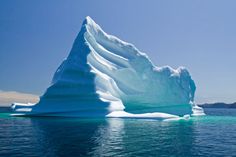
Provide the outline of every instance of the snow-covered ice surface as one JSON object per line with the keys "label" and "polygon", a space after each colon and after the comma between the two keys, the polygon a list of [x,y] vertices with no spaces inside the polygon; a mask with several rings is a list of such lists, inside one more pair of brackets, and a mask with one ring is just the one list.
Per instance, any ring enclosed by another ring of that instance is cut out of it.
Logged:
{"label": "snow-covered ice surface", "polygon": [[25,115],[48,116],[64,116],[87,117],[111,117],[162,118],[175,118],[179,116],[183,116],[189,114],[200,115],[204,113],[202,109],[194,104],[194,95],[196,87],[189,73],[185,68],[181,67],[177,69],[173,69],[167,66],[163,67],[158,67],[153,64],[146,54],[141,52],[134,46],[104,32],[90,17],[86,17],[82,25],[80,32],[75,40],[71,51],[68,57],[64,60],[55,73],[50,86],[40,99],[39,103],[32,105],[25,105],[16,103],[11,106],[16,114]]}

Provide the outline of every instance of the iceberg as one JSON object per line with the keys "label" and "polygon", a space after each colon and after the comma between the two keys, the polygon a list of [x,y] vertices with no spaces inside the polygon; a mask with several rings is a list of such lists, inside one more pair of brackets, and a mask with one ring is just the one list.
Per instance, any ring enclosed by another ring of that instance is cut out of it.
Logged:
{"label": "iceberg", "polygon": [[175,118],[179,116],[190,115],[199,115],[204,114],[203,109],[194,104],[195,84],[186,68],[182,67],[175,69],[168,66],[162,67],[158,67],[153,64],[146,54],[141,52],[133,45],[125,42],[115,37],[104,32],[90,17],[86,17],[83,23],[80,31],[74,42],[72,49],[68,56],[57,69],[53,77],[51,84],[44,94],[40,97],[40,101],[35,104],[23,105],[25,104],[13,103],[12,108],[15,115],[38,116],[60,116],[83,117],[127,117],[142,118],[146,117],[161,118]]}

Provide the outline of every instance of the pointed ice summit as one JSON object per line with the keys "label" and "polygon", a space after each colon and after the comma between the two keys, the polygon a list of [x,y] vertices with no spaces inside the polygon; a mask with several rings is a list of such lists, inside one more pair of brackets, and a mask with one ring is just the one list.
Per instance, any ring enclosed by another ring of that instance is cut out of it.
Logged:
{"label": "pointed ice summit", "polygon": [[189,73],[186,69],[181,67],[175,70],[169,67],[156,67],[145,54],[141,52],[131,44],[125,42],[111,35],[106,34],[90,17],[86,17],[82,25],[82,27],[74,43],[71,51],[68,57],[64,60],[55,73],[50,86],[43,95],[38,103],[34,105],[20,104],[16,103],[11,106],[16,114],[43,116],[65,116],[88,117],[103,117],[107,116],[114,117],[175,117],[193,113],[193,107],[199,114],[203,113],[202,109],[193,104],[195,89],[195,85]]}

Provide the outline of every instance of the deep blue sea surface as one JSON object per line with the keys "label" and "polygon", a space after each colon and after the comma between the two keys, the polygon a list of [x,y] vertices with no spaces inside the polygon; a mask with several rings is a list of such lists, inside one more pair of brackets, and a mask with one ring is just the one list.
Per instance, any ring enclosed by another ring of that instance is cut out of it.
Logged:
{"label": "deep blue sea surface", "polygon": [[107,119],[85,119],[63,118],[38,118],[9,117],[9,113],[0,113],[0,157],[30,157],[32,156],[41,157],[50,156],[48,157],[66,156],[70,157],[85,156],[122,156],[126,157],[137,156],[163,156],[170,157],[178,156],[182,157],[201,156],[236,156],[236,109],[206,109],[207,116],[199,117],[194,117],[189,120],[169,121],[162,121],[147,119],[117,119],[113,118]]}

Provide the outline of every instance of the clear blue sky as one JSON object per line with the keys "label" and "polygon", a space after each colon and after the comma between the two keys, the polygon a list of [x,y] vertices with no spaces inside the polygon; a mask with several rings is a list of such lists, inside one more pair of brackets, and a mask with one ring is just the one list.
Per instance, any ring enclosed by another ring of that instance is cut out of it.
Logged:
{"label": "clear blue sky", "polygon": [[62,61],[68,54],[75,38],[80,29],[83,19],[87,16],[91,16],[107,33],[115,35],[121,39],[132,43],[140,50],[148,54],[154,63],[159,66],[165,65],[169,65],[175,68],[182,65],[188,68],[197,86],[196,101],[224,101],[229,102],[236,101],[236,19],[236,1],[232,0],[219,1],[215,0],[142,0],[120,0],[116,1],[106,0],[88,0],[80,1],[76,0],[72,1],[60,0],[42,0],[38,1],[26,0],[0,0],[0,90],[26,92],[41,95],[49,85],[53,74],[56,69]]}

